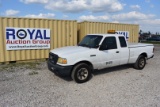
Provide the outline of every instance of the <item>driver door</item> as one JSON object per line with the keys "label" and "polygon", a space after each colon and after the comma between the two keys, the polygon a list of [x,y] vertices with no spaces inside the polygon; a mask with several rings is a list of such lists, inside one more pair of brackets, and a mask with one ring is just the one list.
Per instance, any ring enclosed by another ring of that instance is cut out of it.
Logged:
{"label": "driver door", "polygon": [[101,61],[101,67],[100,67],[101,69],[109,67],[116,66],[120,64],[120,51],[117,46],[117,44],[116,37],[112,36],[110,37],[106,37],[103,42],[100,48],[99,53],[100,57],[99,57]]}

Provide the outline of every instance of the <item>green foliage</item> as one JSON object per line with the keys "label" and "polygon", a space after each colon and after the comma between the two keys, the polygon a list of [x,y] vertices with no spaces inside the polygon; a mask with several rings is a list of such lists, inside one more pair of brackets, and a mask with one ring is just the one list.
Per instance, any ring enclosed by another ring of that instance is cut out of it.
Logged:
{"label": "green foliage", "polygon": [[33,71],[28,74],[30,75],[35,75],[39,73],[35,71],[34,71]]}
{"label": "green foliage", "polygon": [[0,71],[7,71],[5,70],[12,72],[16,71],[15,70],[15,68],[23,69],[23,68],[27,69],[31,69],[35,70],[39,68],[36,67],[41,64],[41,63],[45,61],[43,60],[37,60],[39,61],[25,62],[13,63],[5,64],[1,64],[0,67]]}
{"label": "green foliage", "polygon": [[160,42],[154,41],[143,41],[140,43],[144,43],[155,44],[160,44]]}

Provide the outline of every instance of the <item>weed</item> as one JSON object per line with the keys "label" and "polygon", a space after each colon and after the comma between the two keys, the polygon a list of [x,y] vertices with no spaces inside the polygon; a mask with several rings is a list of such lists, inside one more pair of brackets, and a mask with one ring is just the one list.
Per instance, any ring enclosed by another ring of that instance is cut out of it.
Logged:
{"label": "weed", "polygon": [[28,74],[30,75],[35,75],[39,73],[35,71],[34,71],[33,71]]}
{"label": "weed", "polygon": [[140,43],[144,43],[155,44],[160,44],[160,42],[156,41],[143,41]]}
{"label": "weed", "polygon": [[37,70],[38,69],[37,66],[41,64],[41,63],[45,61],[42,60],[37,60],[39,61],[25,62],[13,63],[0,65],[0,71],[7,71],[5,70],[13,72],[16,71],[13,69],[18,68],[23,69],[23,68]]}

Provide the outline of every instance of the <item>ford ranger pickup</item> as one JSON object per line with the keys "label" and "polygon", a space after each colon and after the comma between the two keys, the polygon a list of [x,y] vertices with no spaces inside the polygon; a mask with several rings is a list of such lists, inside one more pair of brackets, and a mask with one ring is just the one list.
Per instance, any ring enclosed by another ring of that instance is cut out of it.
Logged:
{"label": "ford ranger pickup", "polygon": [[83,39],[77,46],[70,46],[54,49],[50,51],[48,60],[47,65],[48,63],[48,69],[58,75],[63,76],[71,76],[71,77],[74,81],[78,83],[82,83],[88,81],[90,77],[93,70],[98,70],[106,68],[111,67],[127,64],[133,64],[134,68],[140,70],[141,70],[145,67],[147,58],[148,59],[153,58],[154,54],[154,47],[152,44],[134,43],[130,43],[126,42],[124,35],[118,34],[87,34]]}

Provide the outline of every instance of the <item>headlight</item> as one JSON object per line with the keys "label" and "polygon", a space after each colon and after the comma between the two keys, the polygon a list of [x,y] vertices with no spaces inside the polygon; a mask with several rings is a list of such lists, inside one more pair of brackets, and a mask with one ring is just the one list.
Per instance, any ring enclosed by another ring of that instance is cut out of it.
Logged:
{"label": "headlight", "polygon": [[58,63],[63,64],[67,64],[67,59],[65,58],[60,58],[59,56],[58,61]]}

